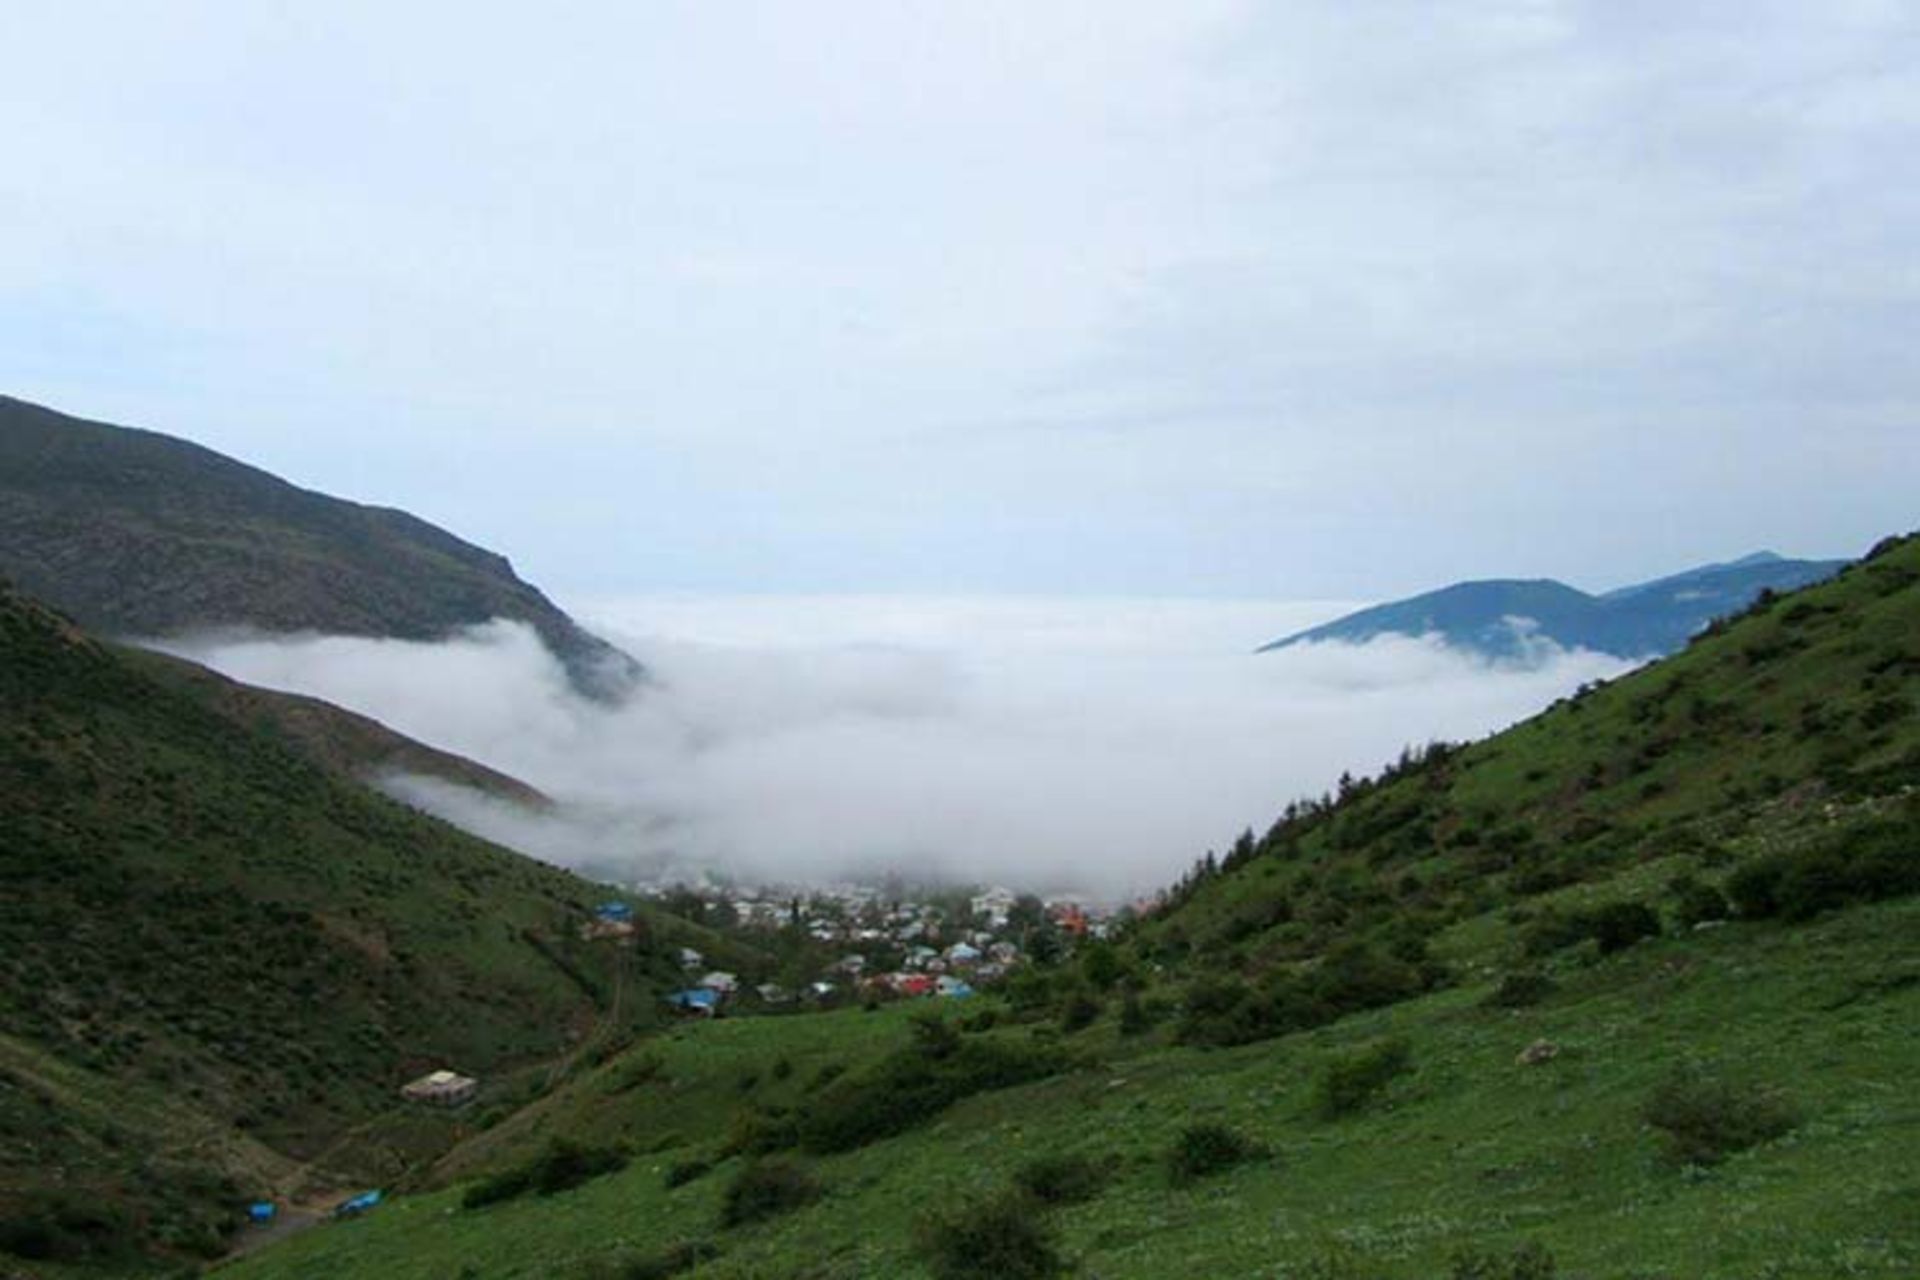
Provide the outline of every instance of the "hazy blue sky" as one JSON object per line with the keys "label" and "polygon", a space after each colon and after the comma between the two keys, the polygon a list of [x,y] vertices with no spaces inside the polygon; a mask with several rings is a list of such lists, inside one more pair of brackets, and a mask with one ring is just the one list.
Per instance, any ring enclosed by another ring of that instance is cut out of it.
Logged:
{"label": "hazy blue sky", "polygon": [[406,507],[512,555],[524,573],[558,590],[1004,591],[1379,597],[1474,574],[1555,574],[1598,587],[1756,548],[1846,554],[1915,519],[1920,483],[1920,25],[1910,2],[1650,3],[1145,0],[323,5],[62,2],[11,6],[0,24],[0,389],[81,413],[186,434],[317,488]]}

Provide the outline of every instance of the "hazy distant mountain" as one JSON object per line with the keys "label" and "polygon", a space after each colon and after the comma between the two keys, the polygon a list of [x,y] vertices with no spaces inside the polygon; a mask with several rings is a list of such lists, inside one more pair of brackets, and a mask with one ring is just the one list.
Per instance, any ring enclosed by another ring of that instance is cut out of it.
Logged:
{"label": "hazy distant mountain", "polygon": [[1594,596],[1554,580],[1492,580],[1461,583],[1404,600],[1372,607],[1261,646],[1260,653],[1318,640],[1361,643],[1382,635],[1439,635],[1450,646],[1491,658],[1524,658],[1545,640],[1563,648],[1583,648],[1631,659],[1673,653],[1713,620],[1742,611],[1764,590],[1787,591],[1830,577],[1849,562],[1791,560],[1763,551],[1729,563],[1709,565]]}
{"label": "hazy distant mountain", "polygon": [[366,506],[305,490],[212,450],[162,434],[82,420],[12,398],[0,397],[0,574],[99,633],[155,637],[220,626],[433,640],[497,617],[527,622],[565,665],[576,688],[601,700],[618,700],[644,675],[634,659],[586,631],[514,573],[509,561],[402,511]]}

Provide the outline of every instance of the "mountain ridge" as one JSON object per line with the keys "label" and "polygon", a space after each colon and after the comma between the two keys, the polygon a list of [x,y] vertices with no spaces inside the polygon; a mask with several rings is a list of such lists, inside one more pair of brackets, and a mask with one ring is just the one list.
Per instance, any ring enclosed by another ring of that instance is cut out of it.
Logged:
{"label": "mountain ridge", "polygon": [[644,682],[645,671],[633,658],[584,629],[514,571],[509,560],[400,509],[361,504],[304,488],[204,446],[161,433],[83,419],[12,397],[0,396],[0,574],[96,633],[130,637],[154,637],[234,627],[279,632],[309,631],[431,641],[498,617],[527,622],[565,667],[576,690],[599,701],[620,702]]}
{"label": "mountain ridge", "polygon": [[1745,609],[1765,591],[1790,591],[1830,577],[1850,563],[1842,560],[1790,560],[1764,550],[1730,561],[1706,565],[1594,594],[1553,579],[1488,579],[1468,581],[1368,608],[1264,644],[1254,652],[1269,653],[1300,644],[1326,642],[1363,643],[1383,635],[1439,636],[1448,646],[1493,660],[1523,661],[1536,656],[1543,641],[1563,649],[1585,649],[1636,660],[1672,653],[1712,622]]}

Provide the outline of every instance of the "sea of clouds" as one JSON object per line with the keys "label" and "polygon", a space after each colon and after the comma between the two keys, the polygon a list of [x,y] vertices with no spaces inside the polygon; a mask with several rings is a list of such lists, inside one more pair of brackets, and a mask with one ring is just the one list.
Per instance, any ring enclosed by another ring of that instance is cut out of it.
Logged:
{"label": "sea of clouds", "polygon": [[621,877],[716,870],[755,879],[807,882],[883,871],[1122,897],[1154,889],[1246,826],[1262,830],[1289,800],[1329,789],[1343,771],[1371,772],[1409,744],[1478,737],[1525,717],[1587,680],[1616,676],[1627,664],[1603,655],[1546,649],[1525,665],[1490,665],[1426,639],[1385,638],[1360,646],[1320,644],[1255,656],[1257,644],[1346,612],[1342,604],[1229,601],[837,596],[660,596],[572,602],[577,616],[645,662],[655,682],[624,708],[583,701],[528,627],[497,621],[436,644],[330,636],[215,636],[171,641],[162,646],[247,682],[320,697],[535,784],[561,803],[545,816],[428,779],[385,778],[389,791],[480,834],[549,860]]}

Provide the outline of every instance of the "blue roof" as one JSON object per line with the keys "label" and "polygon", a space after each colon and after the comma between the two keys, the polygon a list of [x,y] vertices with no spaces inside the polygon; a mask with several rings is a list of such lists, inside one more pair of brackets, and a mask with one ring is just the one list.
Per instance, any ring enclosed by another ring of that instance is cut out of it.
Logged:
{"label": "blue roof", "polygon": [[669,1003],[682,1008],[711,1008],[717,1005],[720,999],[719,993],[707,988],[694,988],[673,993],[667,997]]}
{"label": "blue roof", "polygon": [[266,1201],[257,1201],[249,1205],[247,1210],[249,1219],[256,1222],[264,1222],[272,1219],[277,1212],[276,1207],[273,1203]]}
{"label": "blue roof", "polygon": [[602,919],[631,919],[634,910],[630,904],[618,901],[609,901],[599,904],[595,909],[595,914]]}

